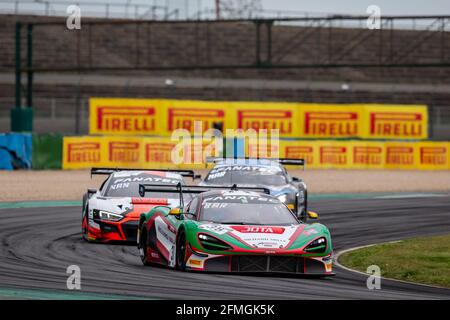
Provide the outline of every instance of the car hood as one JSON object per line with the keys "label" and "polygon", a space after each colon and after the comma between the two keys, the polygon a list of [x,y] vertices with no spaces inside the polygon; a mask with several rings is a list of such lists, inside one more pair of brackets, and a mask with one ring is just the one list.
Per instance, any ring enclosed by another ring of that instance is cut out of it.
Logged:
{"label": "car hood", "polygon": [[277,250],[299,249],[303,247],[316,238],[322,235],[329,238],[329,232],[327,228],[320,224],[301,224],[284,226],[268,225],[238,225],[207,223],[203,223],[198,226],[198,231],[213,235],[227,242],[235,247],[258,250],[264,249]]}

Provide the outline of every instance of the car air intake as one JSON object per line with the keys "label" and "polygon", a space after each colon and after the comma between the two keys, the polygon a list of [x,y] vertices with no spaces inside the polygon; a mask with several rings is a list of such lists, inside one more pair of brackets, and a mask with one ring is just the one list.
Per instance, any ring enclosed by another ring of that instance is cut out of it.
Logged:
{"label": "car air intake", "polygon": [[321,238],[316,239],[309,244],[308,244],[304,250],[307,252],[314,253],[322,253],[326,251],[327,246],[327,242],[325,238],[323,237],[319,237]]}
{"label": "car air intake", "polygon": [[135,242],[137,239],[137,233],[138,225],[138,221],[130,221],[122,224],[122,229],[127,241]]}
{"label": "car air intake", "polygon": [[304,268],[305,260],[303,257],[283,256],[276,256],[254,255],[238,255],[232,257],[232,261],[231,268],[233,272],[248,272],[252,273],[263,272],[290,273],[304,273]]}
{"label": "car air intake", "polygon": [[232,249],[227,243],[212,236],[205,234],[199,234],[198,239],[203,248],[210,250],[220,251]]}

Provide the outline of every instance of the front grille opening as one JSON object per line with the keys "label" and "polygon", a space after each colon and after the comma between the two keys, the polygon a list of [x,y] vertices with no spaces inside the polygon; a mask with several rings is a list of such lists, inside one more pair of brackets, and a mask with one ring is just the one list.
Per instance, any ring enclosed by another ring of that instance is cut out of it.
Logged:
{"label": "front grille opening", "polygon": [[237,272],[268,272],[291,273],[304,273],[304,258],[300,257],[282,256],[249,256],[244,255],[240,256],[232,256],[232,271]]}
{"label": "front grille opening", "polygon": [[128,241],[136,241],[137,239],[137,232],[138,224],[137,220],[136,222],[132,221],[134,222],[130,222],[124,223],[122,225],[122,229],[125,236]]}
{"label": "front grille opening", "polygon": [[118,230],[116,226],[112,225],[104,224],[105,223],[100,223],[100,228],[102,232],[107,233],[114,232],[118,232]]}
{"label": "front grille opening", "polygon": [[293,273],[297,272],[297,262],[298,258],[296,257],[283,257],[271,256],[270,259],[270,271],[275,272],[286,272]]}
{"label": "front grille opening", "polygon": [[239,259],[239,271],[242,272],[254,272],[263,271],[263,272],[267,270],[267,257],[263,256],[240,256]]}

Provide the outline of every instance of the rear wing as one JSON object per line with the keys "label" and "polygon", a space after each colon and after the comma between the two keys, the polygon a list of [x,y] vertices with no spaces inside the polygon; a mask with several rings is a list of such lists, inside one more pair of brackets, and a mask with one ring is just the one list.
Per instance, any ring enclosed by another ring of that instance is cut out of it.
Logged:
{"label": "rear wing", "polygon": [[138,169],[128,168],[99,168],[93,167],[95,168],[91,168],[91,178],[93,174],[94,175],[109,175],[115,172],[122,171],[153,171],[168,172],[172,172],[177,173],[184,177],[189,177],[195,180],[196,179],[200,179],[202,175],[196,175],[194,171],[192,170],[188,170],[166,169],[155,169],[149,168],[151,169],[143,168]]}
{"label": "rear wing", "polygon": [[270,194],[270,190],[267,188],[245,187],[239,187],[235,184],[231,186],[200,186],[190,185],[184,186],[180,183],[174,185],[167,185],[145,184],[139,184],[139,195],[144,198],[146,192],[150,192],[173,193],[178,192],[180,196],[180,207],[184,206],[183,194],[198,194],[206,192],[212,190],[246,190],[259,192],[267,194]]}
{"label": "rear wing", "polygon": [[245,190],[259,192],[267,194],[270,194],[270,190],[268,188],[258,187],[238,187],[236,184],[231,186],[206,186],[186,185],[182,185],[179,183],[175,185],[147,184],[139,184],[139,193],[141,197],[145,197],[145,192],[154,192],[169,193],[180,192],[185,193],[198,194],[213,190]]}
{"label": "rear wing", "polygon": [[256,161],[257,162],[268,162],[272,161],[277,162],[283,165],[292,165],[305,166],[306,163],[304,159],[284,158],[266,158],[244,157],[228,157],[230,158],[222,157],[207,157],[206,159],[206,163],[217,163],[223,161],[231,163],[235,163],[244,162],[244,163]]}

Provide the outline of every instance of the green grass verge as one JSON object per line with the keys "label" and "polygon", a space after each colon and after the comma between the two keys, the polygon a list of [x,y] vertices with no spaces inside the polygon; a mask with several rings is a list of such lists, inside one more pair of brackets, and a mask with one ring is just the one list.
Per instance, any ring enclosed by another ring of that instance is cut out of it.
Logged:
{"label": "green grass verge", "polygon": [[342,254],[339,258],[339,263],[347,267],[364,272],[366,272],[368,265],[379,265],[383,277],[434,285],[450,288],[450,235],[443,236],[411,239],[393,243],[382,244],[360,249]]}

